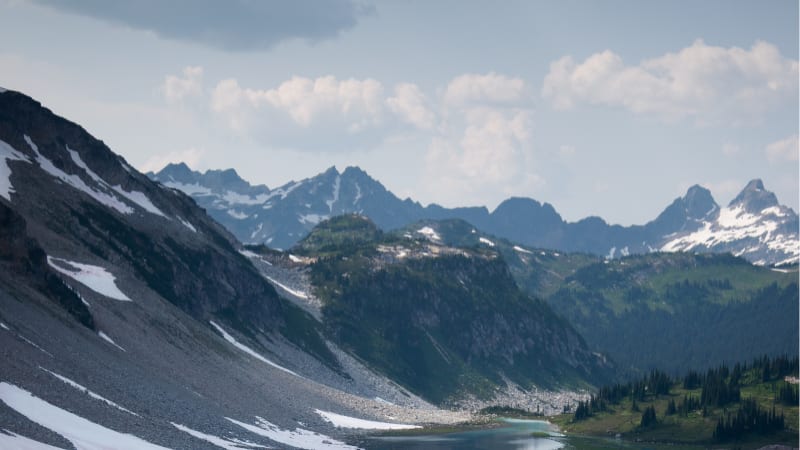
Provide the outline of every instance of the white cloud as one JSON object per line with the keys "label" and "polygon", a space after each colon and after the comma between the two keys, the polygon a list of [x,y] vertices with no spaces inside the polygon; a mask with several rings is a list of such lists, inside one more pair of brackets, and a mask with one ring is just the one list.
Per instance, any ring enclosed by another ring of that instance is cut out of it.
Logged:
{"label": "white cloud", "polygon": [[424,184],[429,196],[451,204],[463,204],[465,198],[473,202],[492,204],[509,195],[530,193],[545,182],[535,171],[533,148],[533,118],[531,102],[526,84],[521,80],[491,73],[487,75],[464,75],[454,78],[444,92],[441,102],[443,119],[436,135],[432,138],[426,157]]}
{"label": "white cloud", "polygon": [[797,134],[796,134],[785,139],[774,142],[768,145],[765,150],[768,160],[772,163],[776,163],[786,161],[798,161],[798,154],[800,151],[800,145]]}
{"label": "white cloud", "polygon": [[643,61],[637,65],[626,65],[620,56],[609,50],[595,54],[578,64],[568,55],[552,63],[543,84],[541,95],[550,101],[556,109],[569,109],[579,104],[591,104],[625,108],[637,114],[652,114],[668,120],[692,119],[699,124],[726,122],[735,124],[760,120],[765,112],[797,94],[798,62],[782,56],[774,45],[759,41],[748,50],[736,47],[727,48],[708,45],[698,39],[692,45],[674,53]]}
{"label": "white cloud", "polygon": [[262,93],[267,103],[277,109],[287,112],[298,124],[307,127],[321,115],[333,115],[346,118],[350,123],[348,128],[354,131],[379,121],[383,106],[383,87],[378,81],[371,79],[358,80],[354,79],[338,80],[331,75],[314,79],[294,77],[284,82],[278,87]]}
{"label": "white cloud", "polygon": [[172,103],[178,103],[189,97],[198,97],[202,95],[202,88],[203,68],[198,66],[188,66],[183,69],[183,77],[172,75],[167,75],[161,89],[167,102]]}
{"label": "white cloud", "polygon": [[401,83],[394,87],[395,96],[386,99],[386,104],[390,111],[406,122],[411,124],[421,129],[428,130],[432,129],[436,124],[436,116],[429,107],[429,101],[416,84],[408,83]]}
{"label": "white cloud", "polygon": [[204,155],[204,150],[194,148],[190,148],[185,150],[176,151],[150,157],[142,164],[137,167],[141,172],[148,172],[150,171],[157,172],[170,163],[178,163],[182,162],[187,164],[191,168],[195,170],[199,169]]}
{"label": "white cloud", "polygon": [[220,80],[211,92],[210,107],[235,132],[262,142],[273,148],[302,149],[331,152],[376,149],[401,137],[429,143],[424,160],[425,194],[436,201],[458,203],[464,198],[490,203],[512,194],[523,195],[542,185],[543,180],[534,169],[533,146],[533,103],[529,86],[523,80],[494,73],[482,74],[467,74],[456,77],[436,95],[430,96],[413,83],[398,83],[389,94],[380,82],[370,78],[339,80],[332,76],[313,78],[295,76],[273,87],[265,89],[244,88],[233,78]]}
{"label": "white cloud", "polygon": [[255,135],[271,144],[285,145],[293,148],[314,147],[318,149],[323,143],[330,148],[338,146],[347,147],[366,138],[371,142],[380,140],[377,131],[386,125],[386,110],[382,84],[374,79],[359,80],[355,79],[339,80],[332,76],[315,78],[293,77],[272,89],[258,89],[242,88],[236,79],[221,80],[212,91],[211,108],[219,117],[223,118],[231,129],[242,134]]}
{"label": "white cloud", "polygon": [[511,78],[491,72],[485,75],[475,74],[464,74],[453,79],[448,85],[444,94],[444,103],[453,106],[465,106],[471,104],[483,105],[494,104],[509,106],[530,103],[530,95],[525,82],[519,78]]}

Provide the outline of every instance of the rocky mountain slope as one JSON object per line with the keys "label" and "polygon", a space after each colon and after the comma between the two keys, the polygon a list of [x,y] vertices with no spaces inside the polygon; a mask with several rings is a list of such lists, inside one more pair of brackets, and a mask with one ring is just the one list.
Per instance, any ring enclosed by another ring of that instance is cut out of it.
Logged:
{"label": "rocky mountain slope", "polygon": [[322,220],[342,213],[357,213],[369,216],[381,229],[393,229],[424,219],[462,219],[489,233],[526,245],[572,252],[585,252],[612,257],[656,251],[729,252],[760,265],[792,264],[800,260],[800,243],[797,213],[787,207],[780,205],[774,195],[765,189],[761,180],[753,180],[726,208],[720,208],[706,188],[692,186],[683,197],[678,198],[655,219],[647,224],[627,227],[609,224],[599,217],[588,217],[577,222],[565,222],[552,205],[527,198],[509,198],[491,212],[484,207],[444,208],[434,204],[425,207],[409,199],[401,200],[357,167],[349,167],[340,174],[334,167],[316,176],[271,190],[264,186],[251,186],[231,170],[198,173],[181,164],[172,164],[150,177],[190,195],[243,242],[265,244],[275,248],[290,248]]}
{"label": "rocky mountain slope", "polygon": [[621,372],[642,373],[654,368],[678,373],[690,369],[702,369],[728,361],[747,360],[765,355],[797,354],[798,350],[798,306],[800,302],[797,280],[797,268],[767,268],[754,265],[741,258],[726,254],[697,254],[658,252],[610,259],[583,253],[567,253],[521,245],[483,233],[462,220],[452,219],[443,221],[425,221],[405,227],[403,232],[425,229],[443,244],[474,248],[492,249],[501,255],[518,285],[527,292],[543,299],[585,337],[591,349],[602,351],[614,360]]}
{"label": "rocky mountain slope", "polygon": [[462,247],[446,245],[424,227],[412,233],[383,233],[364,216],[344,215],[321,223],[291,251],[309,262],[309,276],[315,295],[321,299],[325,327],[337,342],[393,379],[436,402],[458,403],[464,392],[486,398],[509,381],[525,389],[535,386],[556,389],[585,385],[586,380],[598,381],[613,377],[613,367],[601,357],[590,352],[582,338],[544,303],[520,292],[500,254],[490,247]]}
{"label": "rocky mountain slope", "polygon": [[131,448],[355,448],[345,442],[361,429],[404,428],[430,422],[445,423],[466,419],[466,414],[441,411],[371,370],[323,337],[323,324],[276,289],[243,254],[239,242],[184,194],[151,181],[79,126],[57,116],[37,102],[15,91],[0,91],[0,349],[0,448]]}

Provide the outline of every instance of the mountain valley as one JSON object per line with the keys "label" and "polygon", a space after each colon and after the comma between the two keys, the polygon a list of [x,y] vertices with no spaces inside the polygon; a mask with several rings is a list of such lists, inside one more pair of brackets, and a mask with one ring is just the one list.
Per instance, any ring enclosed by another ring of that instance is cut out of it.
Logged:
{"label": "mountain valley", "polygon": [[[509,199],[490,214],[485,208],[446,209],[398,199],[357,167],[276,188],[249,185],[231,170],[199,174],[177,164],[145,177],[78,125],[60,117],[20,92],[0,91],[0,338],[4,351],[0,375],[0,447],[67,448],[257,448],[276,445],[299,448],[353,448],[365,432],[461,424],[475,419],[480,408],[503,406],[550,415],[576,404],[598,386],[658,368],[674,371],[707,366],[722,360],[797,352],[797,303],[797,266],[761,267],[742,258],[765,264],[793,259],[797,217],[754,181],[727,208],[719,209],[704,189],[695,187],[646,227],[610,227],[598,219],[566,224],[550,205],[527,199]],[[603,256],[591,251],[593,231],[566,250],[548,245],[591,223],[601,223],[610,234],[652,233],[670,238],[675,251]],[[715,251],[738,251],[733,241],[759,249],[736,256]]]}

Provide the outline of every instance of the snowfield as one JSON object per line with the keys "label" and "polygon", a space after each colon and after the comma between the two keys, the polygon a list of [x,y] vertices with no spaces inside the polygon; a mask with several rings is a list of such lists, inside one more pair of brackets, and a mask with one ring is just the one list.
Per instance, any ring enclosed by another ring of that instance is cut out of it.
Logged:
{"label": "snowfield", "polygon": [[0,382],[0,401],[32,421],[59,434],[69,441],[79,450],[94,450],[105,449],[128,450],[169,450],[164,447],[156,445],[130,434],[126,434],[107,428],[60,408],[37,397],[29,392],[10,383]]}
{"label": "snowfield", "polygon": [[0,429],[0,448],[6,449],[25,450],[64,450],[59,448],[33,440],[4,429]]}
{"label": "snowfield", "polygon": [[200,432],[179,424],[172,422],[170,422],[174,427],[196,438],[203,440],[226,450],[240,450],[250,448],[270,448],[261,445],[237,439],[228,439]]}
{"label": "snowfield", "polygon": [[[679,251],[689,251],[700,248],[712,248],[747,239],[751,239],[759,244],[738,250],[734,256],[742,256],[760,251],[760,247],[765,246],[770,251],[785,253],[792,255],[787,261],[796,261],[800,255],[800,245],[796,235],[788,236],[776,233],[780,224],[778,219],[786,215],[779,207],[771,207],[763,209],[758,215],[749,213],[742,207],[738,206],[722,208],[716,221],[704,222],[702,228],[686,235],[677,237],[667,242],[661,247],[662,251],[672,252]],[[765,261],[754,261],[758,265],[763,265]]]}
{"label": "snowfield", "polygon": [[[109,272],[103,267],[79,263],[59,258],[48,256],[47,259],[50,266],[59,272],[79,282],[94,291],[100,294],[113,299],[121,301],[133,301],[119,289],[116,284],[114,275]],[[66,265],[69,268],[65,268],[60,265]]]}
{"label": "snowfield", "polygon": [[423,427],[417,425],[401,424],[383,422],[360,419],[320,410],[316,409],[315,412],[328,422],[339,428],[367,429],[372,430],[397,430],[418,429]]}
{"label": "snowfield", "polygon": [[273,441],[299,448],[311,450],[320,449],[340,449],[345,450],[358,448],[345,443],[324,435],[300,428],[296,428],[294,431],[282,429],[276,425],[262,418],[257,416],[255,426],[226,417],[227,420],[251,432],[268,438]]}

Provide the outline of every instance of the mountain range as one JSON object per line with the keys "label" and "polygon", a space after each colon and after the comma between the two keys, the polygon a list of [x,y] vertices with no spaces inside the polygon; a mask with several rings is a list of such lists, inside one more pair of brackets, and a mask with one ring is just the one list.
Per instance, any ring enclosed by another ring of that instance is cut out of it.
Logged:
{"label": "mountain range", "polygon": [[340,173],[334,166],[319,175],[273,189],[263,185],[251,186],[232,169],[197,172],[182,164],[170,164],[157,173],[147,174],[154,180],[192,196],[207,212],[244,243],[263,243],[274,248],[290,248],[322,220],[344,213],[359,213],[367,216],[383,229],[395,229],[423,219],[463,219],[483,231],[521,244],[570,252],[585,252],[610,257],[661,251],[732,253],[759,265],[796,264],[800,258],[800,241],[798,237],[798,214],[790,208],[780,204],[774,194],[766,190],[761,180],[752,180],[725,208],[718,205],[708,189],[697,185],[690,187],[684,196],[676,199],[655,219],[643,225],[623,226],[609,224],[599,217],[588,217],[576,222],[566,222],[552,205],[527,198],[508,198],[491,212],[485,207],[445,208],[435,204],[424,206],[410,199],[401,200],[358,167],[349,167]]}
{"label": "mountain range", "polygon": [[[551,206],[528,199],[510,199],[490,214],[485,208],[448,209],[400,200],[359,169],[336,170],[276,189],[248,185],[231,170],[198,174],[179,164],[167,168],[176,173],[145,176],[79,126],[17,91],[0,91],[0,378],[0,448],[114,448],[119,449],[210,448],[357,448],[365,430],[394,430],[464,422],[485,406],[512,406],[553,415],[584,397],[578,392],[630,372],[675,365],[687,357],[694,362],[797,351],[797,268],[757,267],[736,256],[659,252],[610,259],[586,253],[564,253],[502,238],[497,229],[536,239],[579,225],[564,223]],[[728,208],[720,209],[701,187],[693,189],[656,220],[662,234],[683,223],[676,245],[691,246],[693,234],[748,227],[779,235],[793,215],[755,181]],[[673,345],[661,338],[674,331],[683,338]],[[236,236],[244,232],[255,245],[244,245]],[[236,228],[252,219],[254,229]]]}

